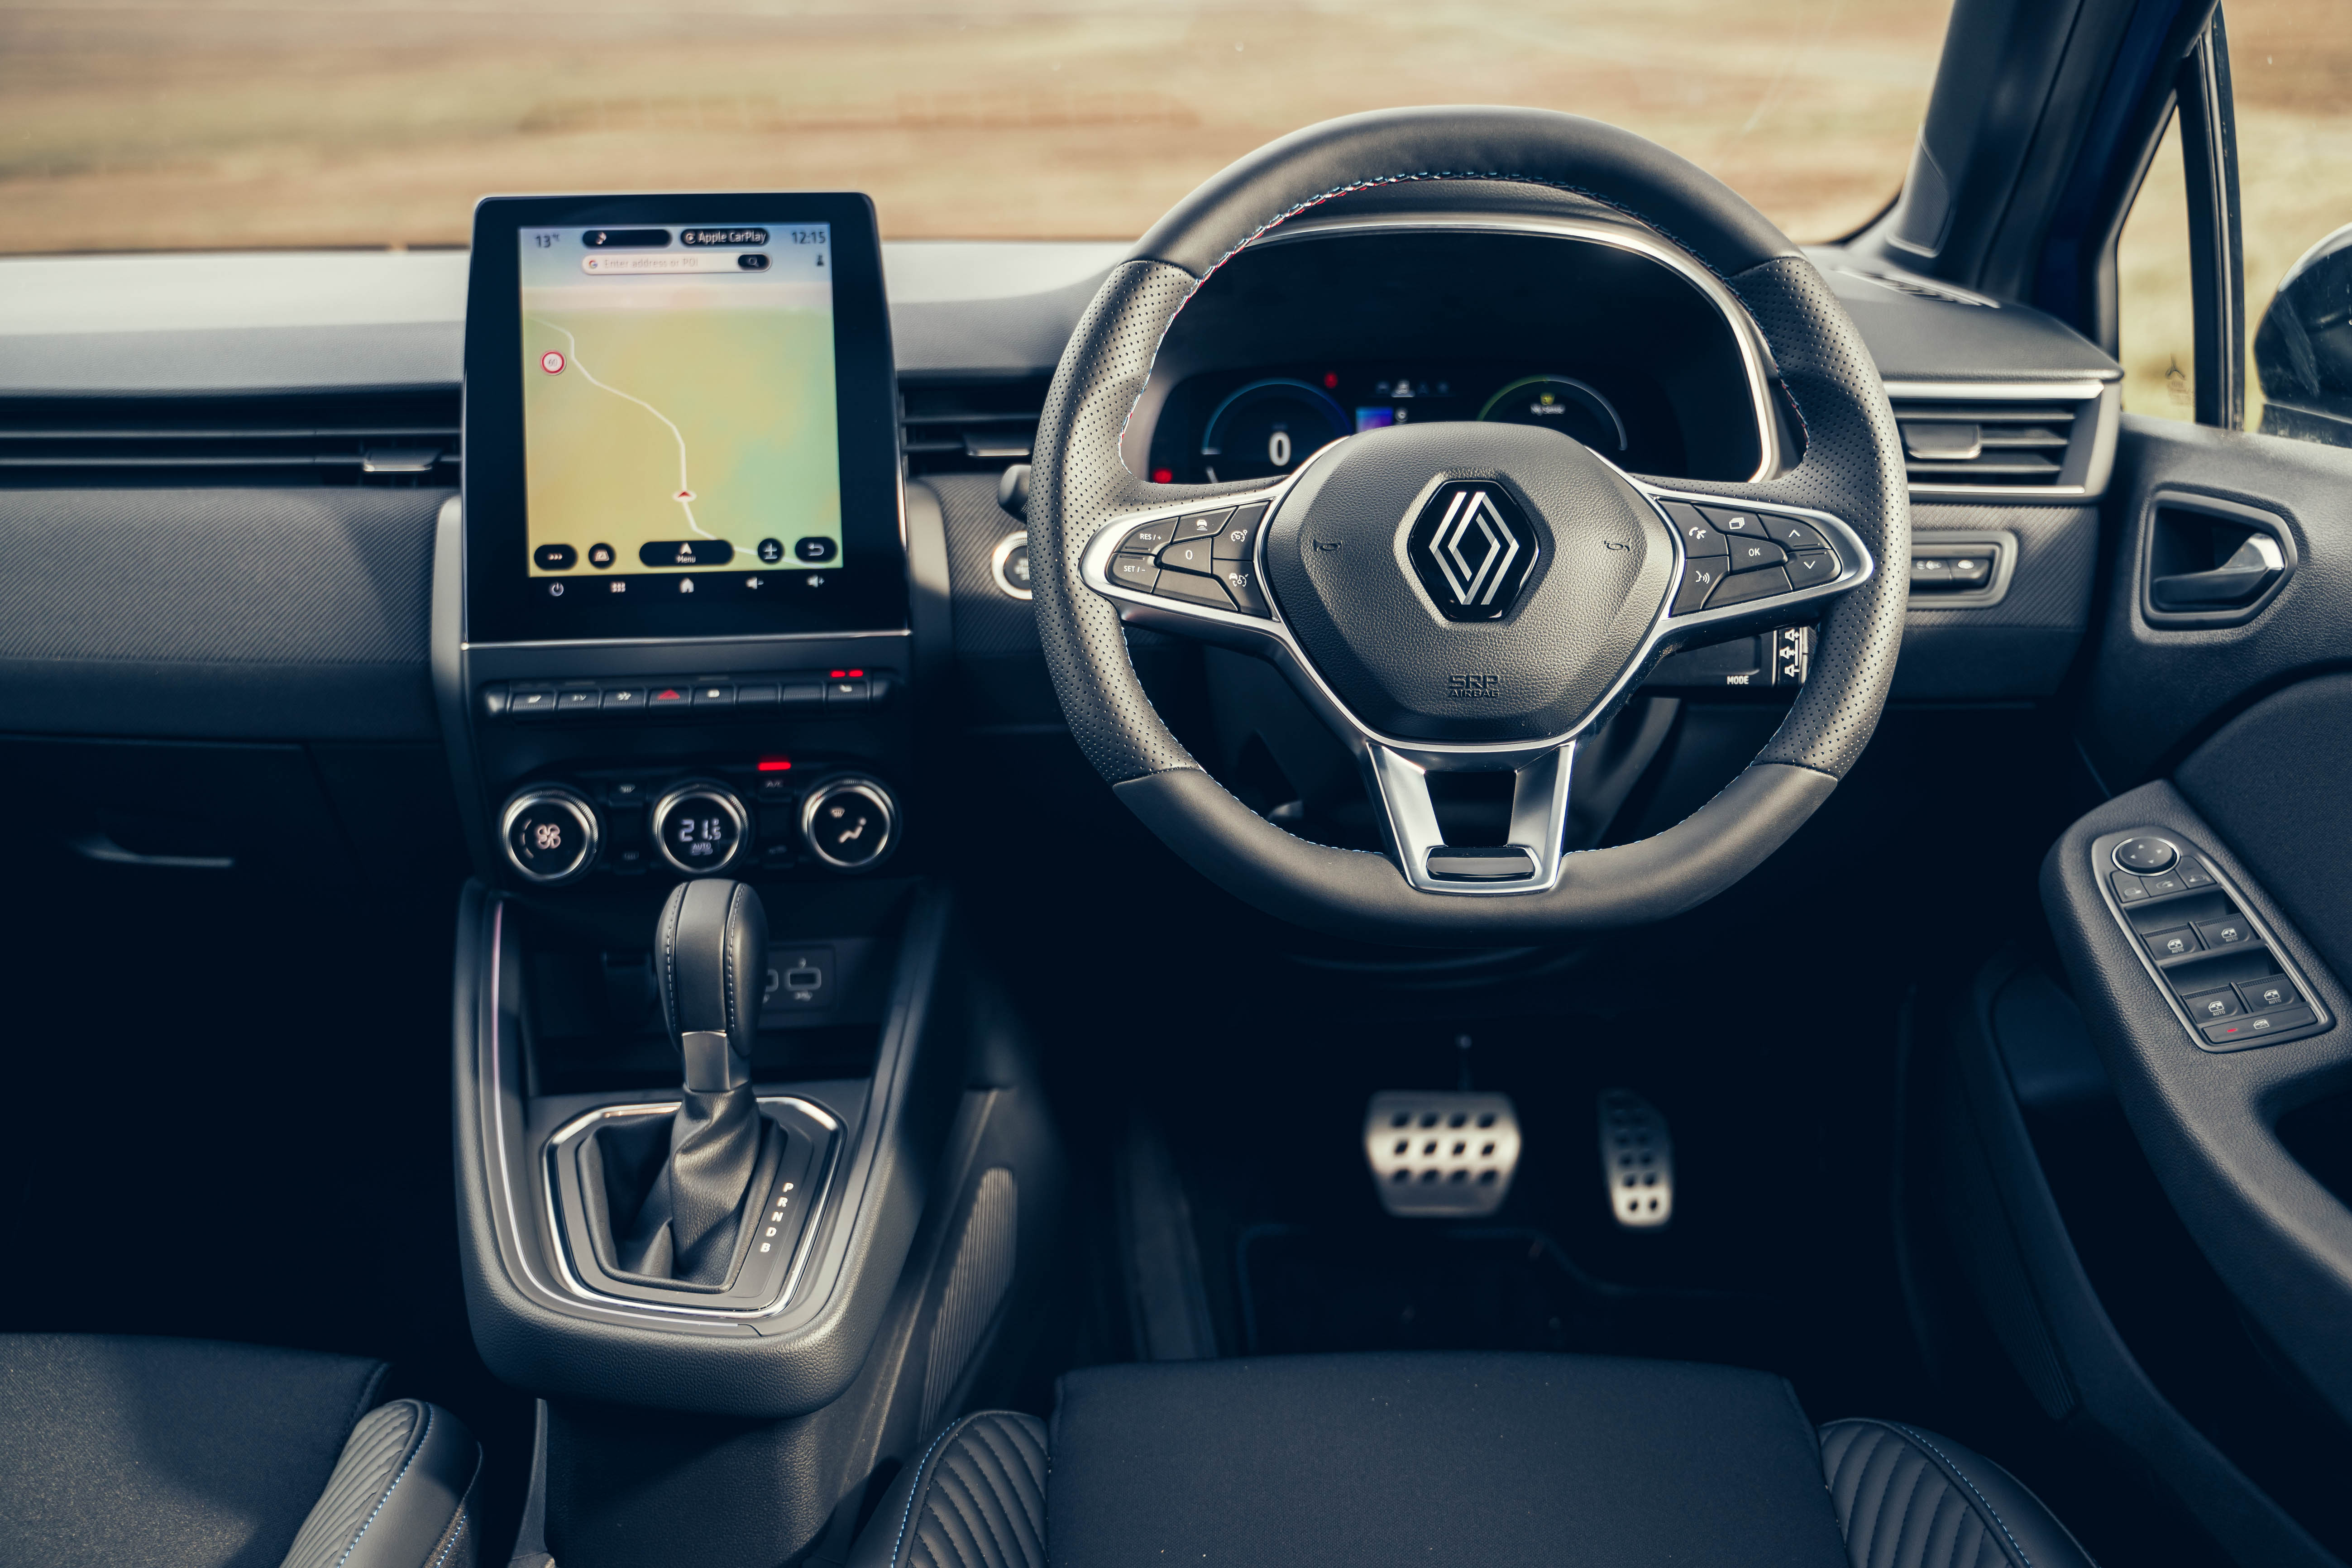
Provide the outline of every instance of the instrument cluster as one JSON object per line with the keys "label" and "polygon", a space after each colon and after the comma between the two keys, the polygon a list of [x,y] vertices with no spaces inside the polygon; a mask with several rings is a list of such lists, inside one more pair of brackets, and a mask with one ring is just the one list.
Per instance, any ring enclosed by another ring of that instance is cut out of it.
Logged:
{"label": "instrument cluster", "polygon": [[1633,472],[1680,473],[1685,459],[1681,430],[1664,390],[1638,372],[1620,366],[1362,363],[1265,367],[1194,375],[1172,389],[1155,426],[1150,458],[1153,481],[1172,484],[1274,479],[1294,471],[1318,449],[1348,435],[1391,426],[1444,421],[1507,422],[1555,430]]}

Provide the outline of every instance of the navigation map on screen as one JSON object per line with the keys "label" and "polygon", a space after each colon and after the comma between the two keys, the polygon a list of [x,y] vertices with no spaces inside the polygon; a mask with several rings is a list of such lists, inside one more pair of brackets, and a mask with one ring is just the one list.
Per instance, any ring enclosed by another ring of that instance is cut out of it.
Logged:
{"label": "navigation map on screen", "polygon": [[816,582],[844,563],[829,228],[824,224],[717,223],[657,226],[523,230],[520,235],[529,570],[546,594],[646,592],[693,594],[695,577],[722,574],[730,590],[761,587],[770,577]]}

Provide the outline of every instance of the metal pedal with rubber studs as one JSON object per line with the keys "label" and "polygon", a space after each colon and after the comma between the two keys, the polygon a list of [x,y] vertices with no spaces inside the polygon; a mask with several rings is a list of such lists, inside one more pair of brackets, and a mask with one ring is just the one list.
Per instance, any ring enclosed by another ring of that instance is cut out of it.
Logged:
{"label": "metal pedal with rubber studs", "polygon": [[1621,1227],[1652,1230],[1668,1226],[1673,1215],[1673,1150],[1665,1119],[1653,1105],[1630,1089],[1605,1090],[1598,1098],[1600,1154],[1612,1212]]}
{"label": "metal pedal with rubber studs", "polygon": [[1424,1091],[1381,1091],[1370,1097],[1363,1132],[1365,1152],[1376,1189],[1386,1213],[1404,1217],[1474,1217],[1494,1214],[1507,1194],[1520,1153],[1520,1132],[1510,1097],[1497,1093]]}

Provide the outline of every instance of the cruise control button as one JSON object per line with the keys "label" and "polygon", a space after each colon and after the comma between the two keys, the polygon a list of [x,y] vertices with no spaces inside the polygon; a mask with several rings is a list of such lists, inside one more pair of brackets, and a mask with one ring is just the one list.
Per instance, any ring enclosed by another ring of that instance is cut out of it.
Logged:
{"label": "cruise control button", "polygon": [[2181,997],[2182,1005],[2191,1017],[2201,1023],[2239,1016],[2242,1010],[2235,994],[2227,987]]}
{"label": "cruise control button", "polygon": [[1163,519],[1143,523],[1129,532],[1119,545],[1121,552],[1150,552],[1176,538],[1176,520]]}
{"label": "cruise control button", "polygon": [[1687,503],[1669,500],[1661,504],[1681,538],[1687,557],[1719,556],[1727,553],[1727,544],[1720,531],[1704,518],[1696,508]]}
{"label": "cruise control button", "polygon": [[1713,608],[1764,598],[1791,591],[1792,586],[1787,572],[1778,565],[1759,570],[1742,572],[1727,577],[1707,601],[1707,608]]}
{"label": "cruise control button", "polygon": [[1168,571],[1160,574],[1155,592],[1157,596],[1184,601],[1209,607],[1229,610],[1236,608],[1233,599],[1218,578],[1181,571]]}
{"label": "cruise control button", "polygon": [[2148,934],[2145,939],[2150,950],[2160,958],[2180,956],[2199,951],[2199,944],[2195,935],[2187,925]]}
{"label": "cruise control button", "polygon": [[1213,573],[1216,569],[1213,552],[1213,542],[1207,538],[1194,539],[1180,538],[1159,552],[1158,559],[1162,569],[1204,574]]}
{"label": "cruise control button", "polygon": [[1152,593],[1159,575],[1159,566],[1152,557],[1147,555],[1123,553],[1114,556],[1109,571],[1112,580],[1130,588],[1146,593]]}
{"label": "cruise control button", "polygon": [[1838,574],[1839,566],[1835,557],[1824,550],[1791,555],[1788,563],[1788,571],[1794,587],[1804,588],[1832,581]]}
{"label": "cruise control button", "polygon": [[2227,919],[2198,923],[2195,929],[2208,948],[2216,949],[2242,944],[2252,939],[2252,930],[2241,917],[2231,917]]}
{"label": "cruise control button", "polygon": [[1219,561],[1218,580],[1223,584],[1237,608],[1245,614],[1270,618],[1270,607],[1262,591],[1253,566],[1244,561]]}
{"label": "cruise control button", "polygon": [[1709,507],[1701,509],[1705,518],[1728,538],[1735,540],[1743,537],[1766,537],[1761,515],[1748,510]]}
{"label": "cruise control button", "polygon": [[1761,514],[1760,521],[1768,536],[1792,552],[1828,550],[1832,547],[1822,531],[1808,521],[1769,514]]}
{"label": "cruise control button", "polygon": [[1213,556],[1219,561],[1254,559],[1256,531],[1266,512],[1266,503],[1260,502],[1237,509],[1229,517],[1213,542]]}
{"label": "cruise control button", "polygon": [[2143,900],[2149,896],[2140,878],[2119,871],[2111,874],[2111,881],[2118,900],[2126,903]]}
{"label": "cruise control button", "polygon": [[1176,526],[1176,539],[1213,539],[1221,533],[1227,520],[1233,515],[1232,508],[1222,510],[1189,515],[1180,520]]}
{"label": "cruise control button", "polygon": [[2249,1043],[2264,1037],[2307,1025],[2316,1021],[2314,1013],[2306,1007],[2293,1007],[2204,1026],[2202,1032],[2208,1041],[2217,1045]]}
{"label": "cruise control button", "polygon": [[1785,565],[1789,554],[1779,545],[1768,540],[1759,538],[1738,538],[1730,541],[1729,556],[1729,570],[1736,574],[1773,566]]}
{"label": "cruise control button", "polygon": [[2263,1011],[2297,1005],[2301,999],[2294,985],[2283,976],[2275,976],[2255,981],[2240,983],[2236,987],[2250,1011]]}
{"label": "cruise control button", "polygon": [[2113,854],[2117,868],[2135,872],[2160,872],[2171,869],[2179,857],[2176,846],[2162,838],[2147,836],[2128,839],[2117,846]]}
{"label": "cruise control button", "polygon": [[1673,614],[1687,614],[1704,606],[1708,595],[1727,576],[1726,563],[1720,555],[1687,560],[1672,607]]}

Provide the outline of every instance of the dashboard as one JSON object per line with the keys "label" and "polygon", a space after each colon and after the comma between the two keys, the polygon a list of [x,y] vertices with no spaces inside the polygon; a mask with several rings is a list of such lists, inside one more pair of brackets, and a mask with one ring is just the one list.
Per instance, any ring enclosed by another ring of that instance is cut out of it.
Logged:
{"label": "dashboard", "polygon": [[[476,874],[534,898],[635,910],[681,875],[716,870],[849,892],[936,866],[982,800],[1067,821],[1106,807],[1059,721],[1030,605],[1011,575],[1024,524],[997,503],[1000,476],[1026,455],[1053,363],[1123,246],[877,242],[863,199],[807,193],[492,205],[473,254],[0,261],[0,430],[11,460],[0,501],[12,553],[0,742],[27,793],[78,802],[68,841],[137,860],[277,863],[300,843],[387,865],[443,831],[435,777],[456,782],[456,815]],[[1551,428],[1650,477],[1739,480],[1785,460],[1801,438],[1758,346],[1721,306],[1720,281],[1674,268],[1611,215],[1559,202],[1500,226],[1368,201],[1307,220],[1229,260],[1177,318],[1124,438],[1130,468],[1169,482],[1272,476],[1356,429],[1483,417]],[[1895,289],[1832,249],[1813,253],[1877,356],[1901,419],[2018,416],[2064,442],[2063,461],[2039,489],[1923,461],[1913,478],[1921,559],[1979,566],[1916,595],[1896,694],[1963,701],[2027,699],[2056,689],[2088,625],[2099,491],[2115,434],[2112,364],[2054,321]],[[1137,632],[1136,665],[1213,768],[1276,816],[1297,798],[1345,815],[1354,784],[1244,663]],[[719,364],[728,305],[693,304],[639,344],[526,336],[523,259],[560,251],[562,282],[648,300],[691,284],[757,297],[783,269],[824,257],[830,324],[793,365],[767,352]],[[1803,628],[1670,660],[1662,689],[1769,705],[1804,673]],[[829,354],[834,441],[781,452],[776,433],[817,429]],[[749,512],[720,495],[738,468],[764,494]]]}

